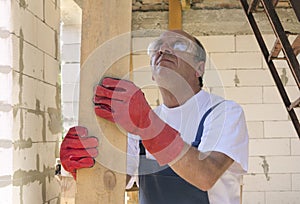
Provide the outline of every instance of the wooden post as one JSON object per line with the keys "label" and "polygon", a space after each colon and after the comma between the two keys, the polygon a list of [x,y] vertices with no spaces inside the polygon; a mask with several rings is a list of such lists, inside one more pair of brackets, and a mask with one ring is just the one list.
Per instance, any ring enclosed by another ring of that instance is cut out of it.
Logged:
{"label": "wooden post", "polygon": [[99,118],[95,115],[92,102],[94,93],[93,89],[98,82],[105,76],[109,76],[121,78],[128,78],[130,64],[131,26],[132,1],[106,0],[89,0],[87,1],[82,1],[82,13],[82,33],[81,56],[80,91],[79,118],[79,125],[87,127],[89,131],[89,135],[98,137],[99,141],[99,155],[96,159],[96,163],[93,168],[80,170],[77,175],[77,190],[75,200],[76,204],[81,204],[86,203],[93,204],[97,203],[106,204],[123,204],[124,200],[126,173],[126,133],[120,131],[114,124]]}
{"label": "wooden post", "polygon": [[171,30],[181,30],[182,28],[182,7],[180,0],[169,0],[169,20],[168,29]]}

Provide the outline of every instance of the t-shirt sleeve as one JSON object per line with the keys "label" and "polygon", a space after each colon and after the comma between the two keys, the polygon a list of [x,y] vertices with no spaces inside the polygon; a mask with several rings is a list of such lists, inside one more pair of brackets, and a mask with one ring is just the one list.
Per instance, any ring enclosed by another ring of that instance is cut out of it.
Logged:
{"label": "t-shirt sleeve", "polygon": [[248,169],[248,133],[244,113],[242,109],[239,105],[232,101],[227,101],[221,104],[212,111],[205,121],[204,126],[204,130],[201,143],[200,142],[199,150],[205,152],[217,151],[225,154],[234,160],[234,164],[230,168],[229,170],[238,173],[245,173]]}
{"label": "t-shirt sleeve", "polygon": [[126,189],[129,189],[133,186],[134,182],[138,183],[138,174],[139,156],[139,138],[129,133],[128,132],[127,149],[127,174],[131,176],[131,178],[126,187]]}
{"label": "t-shirt sleeve", "polygon": [[136,175],[138,174],[137,169],[138,171],[139,159],[139,140],[129,133],[128,134],[127,152],[127,174],[130,175]]}

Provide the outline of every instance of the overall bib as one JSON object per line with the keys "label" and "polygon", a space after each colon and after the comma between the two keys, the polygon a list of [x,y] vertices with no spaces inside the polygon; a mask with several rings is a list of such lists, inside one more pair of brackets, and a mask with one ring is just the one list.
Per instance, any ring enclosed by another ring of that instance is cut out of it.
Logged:
{"label": "overall bib", "polygon": [[[156,161],[151,159],[147,159],[145,153],[145,149],[140,141],[140,152],[139,175],[139,203],[142,204],[209,204],[209,201],[207,191],[203,191],[197,188],[186,181],[176,174],[168,165],[160,166]],[[209,114],[219,103],[209,109],[203,116],[199,124],[196,137],[192,145],[193,147],[198,148],[199,144],[200,144],[204,126],[203,125],[206,118]]]}

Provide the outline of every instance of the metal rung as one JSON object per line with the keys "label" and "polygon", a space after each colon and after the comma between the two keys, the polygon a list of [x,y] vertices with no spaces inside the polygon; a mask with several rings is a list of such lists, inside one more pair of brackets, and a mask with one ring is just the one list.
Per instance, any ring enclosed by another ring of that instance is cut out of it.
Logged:
{"label": "metal rung", "polygon": [[258,3],[259,5],[259,0],[251,0],[250,4],[249,2],[248,14],[253,12],[257,11]]}
{"label": "metal rung", "polygon": [[279,1],[280,0],[272,0],[272,3],[274,7],[276,7]]}
{"label": "metal rung", "polygon": [[[279,58],[278,56],[279,54],[282,50],[282,46],[279,39],[277,38],[271,51],[268,59],[269,61],[273,59],[279,60],[283,59],[286,60],[286,57]],[[290,33],[288,32],[286,32],[286,36],[288,37]]]}
{"label": "metal rung", "polygon": [[269,61],[272,60],[287,60],[287,58],[285,57],[277,57],[269,59]]}
{"label": "metal rung", "polygon": [[268,60],[270,61],[272,59],[276,59],[278,56],[282,49],[282,47],[279,40],[277,38],[276,40],[269,56]]}
{"label": "metal rung", "polygon": [[294,52],[294,53],[296,57],[300,52],[300,33],[293,42],[292,44],[292,48]]}
{"label": "metal rung", "polygon": [[299,97],[296,101],[292,102],[288,109],[289,111],[293,109],[294,108],[299,108],[300,106],[300,99]]}
{"label": "metal rung", "polygon": [[[251,11],[251,13],[256,12],[258,11],[258,7],[260,2],[260,0],[251,0],[250,4],[249,2],[248,15]],[[272,0],[272,3],[275,8],[277,4],[278,4],[279,0]]]}

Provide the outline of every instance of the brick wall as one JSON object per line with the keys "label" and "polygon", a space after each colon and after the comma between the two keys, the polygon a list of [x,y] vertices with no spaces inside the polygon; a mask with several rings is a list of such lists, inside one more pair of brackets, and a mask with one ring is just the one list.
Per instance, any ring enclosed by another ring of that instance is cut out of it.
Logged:
{"label": "brick wall", "polygon": [[59,37],[60,15],[59,1],[53,0],[36,1],[32,0],[2,0],[0,8],[0,40],[1,44],[0,73],[1,82],[0,89],[0,129],[0,161],[1,165],[0,176],[0,203],[59,203],[60,186],[54,176],[56,159],[58,155],[59,142],[61,135],[61,125],[60,86],[58,78],[60,70],[59,61]]}

